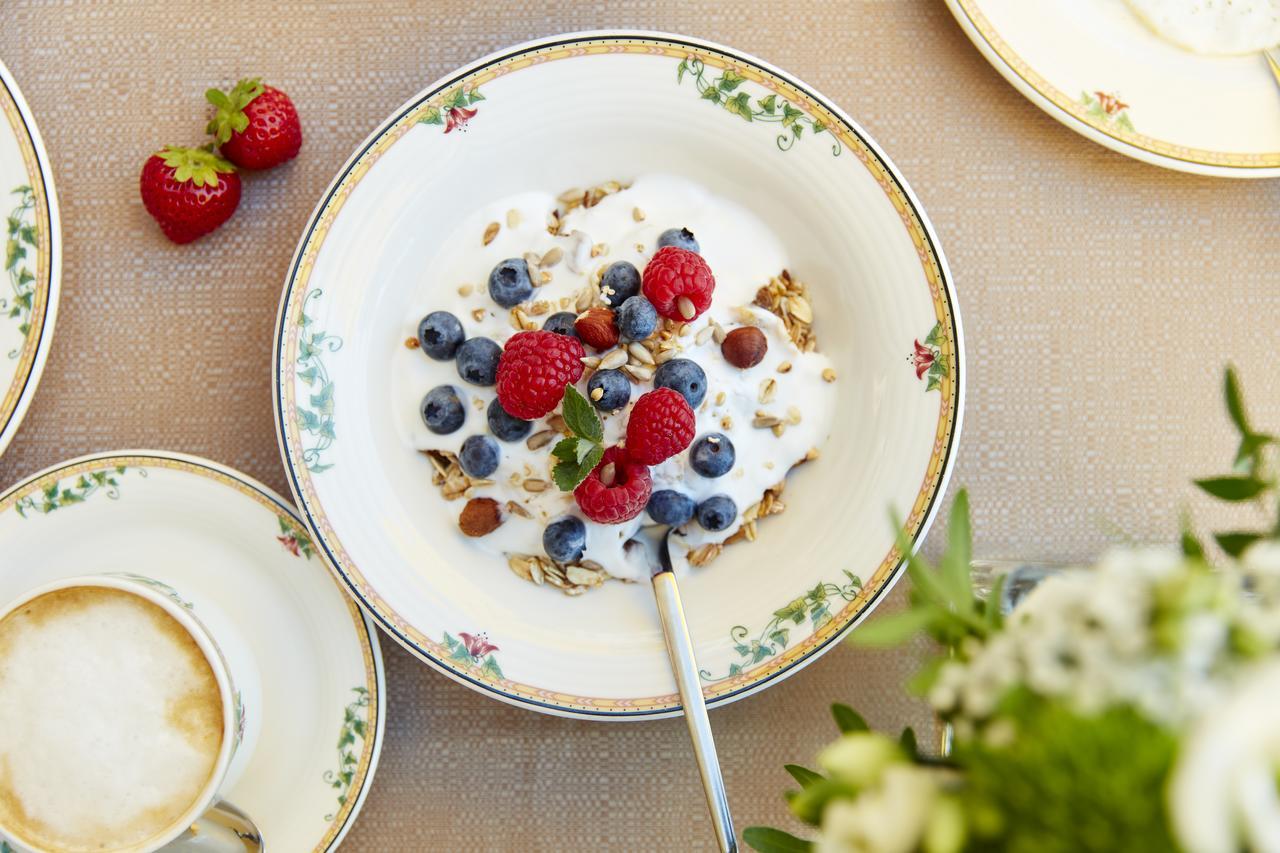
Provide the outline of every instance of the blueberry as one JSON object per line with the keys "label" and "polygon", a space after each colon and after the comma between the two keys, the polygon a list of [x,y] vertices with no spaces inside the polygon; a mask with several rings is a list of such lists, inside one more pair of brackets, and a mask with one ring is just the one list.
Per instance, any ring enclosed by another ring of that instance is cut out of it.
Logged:
{"label": "blueberry", "polygon": [[526,437],[532,429],[532,422],[514,417],[507,412],[496,397],[489,405],[487,409],[487,420],[490,431],[500,440],[508,442],[518,441]]}
{"label": "blueberry", "polygon": [[695,502],[689,497],[673,490],[661,490],[653,493],[647,505],[647,512],[656,523],[677,526],[687,523],[693,516],[695,509]]}
{"label": "blueberry", "polygon": [[574,325],[577,317],[574,313],[565,311],[553,314],[547,318],[542,327],[544,331],[549,331],[554,333],[573,337],[577,337]]}
{"label": "blueberry", "polygon": [[641,275],[634,265],[625,261],[619,261],[610,265],[604,272],[600,284],[602,290],[606,288],[611,289],[611,293],[605,295],[605,302],[612,306],[618,306],[641,291]]}
{"label": "blueberry", "polygon": [[586,538],[586,529],[583,520],[573,516],[566,516],[551,523],[544,529],[543,538],[544,551],[552,560],[563,563],[570,563],[581,559],[585,550]]}
{"label": "blueberry", "polygon": [[460,398],[458,389],[449,385],[441,385],[429,391],[422,401],[420,408],[423,421],[432,432],[438,434],[449,434],[460,428],[465,420],[465,409]]}
{"label": "blueberry", "polygon": [[698,505],[695,512],[699,524],[706,530],[714,532],[725,529],[731,525],[737,516],[737,507],[733,500],[727,495],[719,494],[708,498]]}
{"label": "blueberry", "polygon": [[526,261],[520,258],[511,258],[499,262],[489,274],[488,287],[491,298],[501,306],[510,308],[530,298],[534,289]]}
{"label": "blueberry", "polygon": [[692,408],[696,409],[701,403],[706,395],[707,385],[705,373],[699,365],[688,359],[673,359],[659,366],[655,372],[654,383],[656,388],[668,387],[683,395]]}
{"label": "blueberry", "polygon": [[726,435],[717,432],[704,435],[695,440],[690,450],[690,463],[697,473],[708,478],[716,478],[724,475],[732,469],[736,455],[734,445]]}
{"label": "blueberry", "polygon": [[461,323],[455,315],[445,311],[434,311],[425,316],[419,324],[417,335],[420,346],[424,353],[436,360],[449,360],[453,358],[457,349],[465,337]]}
{"label": "blueberry", "polygon": [[483,386],[495,385],[498,363],[502,350],[497,343],[486,337],[469,338],[459,346],[456,353],[456,364],[459,375],[465,380],[473,384]]}
{"label": "blueberry", "polygon": [[487,435],[471,435],[463,442],[458,457],[460,463],[463,469],[469,476],[477,478],[485,478],[492,474],[497,469],[501,453],[498,443],[491,437]]}
{"label": "blueberry", "polygon": [[643,341],[652,335],[656,329],[658,320],[656,309],[649,300],[642,296],[632,296],[624,301],[616,311],[615,322],[622,340]]}
{"label": "blueberry", "polygon": [[[630,401],[631,393],[631,383],[621,371],[616,369],[606,369],[595,372],[588,382],[588,395],[595,407],[602,411],[615,411],[623,407]],[[597,388],[602,389],[602,395],[597,400],[593,393]]]}
{"label": "blueberry", "polygon": [[693,233],[688,228],[672,228],[661,233],[657,240],[657,248],[672,246],[698,253],[700,252],[700,246]]}

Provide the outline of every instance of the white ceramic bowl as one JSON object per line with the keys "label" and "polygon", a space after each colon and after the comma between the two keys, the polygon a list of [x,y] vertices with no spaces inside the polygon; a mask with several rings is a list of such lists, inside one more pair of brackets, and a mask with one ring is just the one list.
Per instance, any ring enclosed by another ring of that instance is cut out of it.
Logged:
{"label": "white ceramic bowl", "polygon": [[[320,549],[370,614],[398,641],[445,674],[500,699],[546,712],[597,718],[646,718],[680,711],[648,587],[615,583],[573,599],[519,580],[501,561],[481,556],[456,529],[458,504],[447,504],[431,485],[429,463],[407,446],[394,428],[404,391],[393,387],[389,364],[416,321],[413,309],[434,286],[450,293],[457,283],[431,279],[431,260],[462,216],[520,190],[562,190],[658,171],[683,175],[750,209],[782,239],[795,274],[810,286],[819,341],[839,372],[836,425],[819,462],[797,470],[788,481],[786,513],[762,523],[758,542],[734,547],[681,583],[710,703],[724,703],[776,682],[828,648],[870,610],[900,572],[887,512],[896,506],[913,541],[919,542],[936,510],[953,459],[960,426],[964,363],[955,295],[937,241],[914,196],[883,153],[851,119],[808,86],[752,57],[698,40],[651,33],[589,33],[547,39],[494,54],[426,88],[390,117],[361,145],[329,187],[302,237],[283,293],[275,349],[275,398],[280,441],[292,488]],[[723,104],[742,95],[751,121]],[[915,353],[935,369],[918,377]]]}

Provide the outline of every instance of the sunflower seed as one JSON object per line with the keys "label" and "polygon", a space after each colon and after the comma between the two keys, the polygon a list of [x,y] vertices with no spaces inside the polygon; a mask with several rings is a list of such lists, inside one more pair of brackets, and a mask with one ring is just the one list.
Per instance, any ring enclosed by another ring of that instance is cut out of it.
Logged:
{"label": "sunflower seed", "polygon": [[529,568],[530,572],[530,578],[535,585],[543,585],[545,577],[542,567],[541,562],[536,560],[531,563]]}
{"label": "sunflower seed", "polygon": [[515,209],[510,209],[506,215],[506,223],[508,227],[513,229],[519,226],[522,220],[522,216],[519,210]]}
{"label": "sunflower seed", "polygon": [[532,519],[532,514],[521,504],[515,501],[508,501],[505,506],[509,513],[528,519]]}
{"label": "sunflower seed", "polygon": [[541,257],[538,253],[530,251],[523,254],[523,259],[530,268],[535,267],[539,265]]}
{"label": "sunflower seed", "polygon": [[548,429],[533,433],[526,441],[526,446],[531,450],[538,450],[547,445],[556,437],[557,433],[553,430]]}
{"label": "sunflower seed", "polygon": [[466,297],[470,295],[473,291],[473,285],[469,284],[464,284],[459,287],[457,291],[460,296]]}
{"label": "sunflower seed", "polygon": [[603,583],[603,578],[602,574],[577,565],[570,565],[566,567],[566,579],[573,584],[581,586],[595,586]]}
{"label": "sunflower seed", "polygon": [[785,361],[778,365],[776,369],[779,374],[785,374],[790,372],[792,368],[792,363],[789,361]]}
{"label": "sunflower seed", "polygon": [[640,222],[644,221],[646,216],[644,211],[640,207],[634,207],[632,213],[633,221]]}
{"label": "sunflower seed", "polygon": [[523,481],[523,488],[527,491],[536,493],[545,491],[549,485],[546,480],[535,478],[530,478]]}
{"label": "sunflower seed", "polygon": [[772,431],[775,437],[781,437],[784,433],[786,428],[786,424],[782,423],[778,423],[772,426]]}
{"label": "sunflower seed", "polygon": [[822,372],[822,378],[827,382],[834,382],[837,377],[836,372],[831,368],[825,368]]}
{"label": "sunflower seed", "polygon": [[554,266],[561,261],[564,255],[563,250],[557,246],[550,249],[547,253],[543,255],[538,265],[544,267],[550,267]]}
{"label": "sunflower seed", "polygon": [[603,397],[604,393],[603,387],[597,387],[588,392],[592,401],[599,401]]}
{"label": "sunflower seed", "polygon": [[598,365],[598,369],[602,370],[618,368],[627,363],[628,355],[626,351],[621,349],[615,349],[602,357]]}
{"label": "sunflower seed", "polygon": [[655,364],[663,364],[679,355],[679,351],[672,349],[665,349],[655,353]]}
{"label": "sunflower seed", "polygon": [[782,423],[777,417],[766,415],[757,415],[752,422],[752,427],[763,429],[772,428]]}
{"label": "sunflower seed", "polygon": [[565,420],[560,414],[555,414],[548,418],[548,427],[558,432],[567,434],[569,431]]}
{"label": "sunflower seed", "polygon": [[557,198],[558,201],[568,204],[576,202],[580,203],[584,194],[583,190],[576,188],[571,188],[561,193]]}
{"label": "sunflower seed", "polygon": [[495,239],[501,227],[499,223],[495,222],[491,222],[486,228],[483,235],[483,245],[487,246]]}
{"label": "sunflower seed", "polygon": [[787,422],[792,425],[796,425],[802,422],[802,413],[800,409],[794,405],[787,408]]}
{"label": "sunflower seed", "polygon": [[716,344],[722,344],[727,334],[721,325],[714,320],[710,320],[713,327],[712,337]]}
{"label": "sunflower seed", "polygon": [[648,365],[628,364],[621,368],[633,379],[638,382],[645,382],[651,380],[654,374],[654,368]]}
{"label": "sunflower seed", "polygon": [[813,316],[812,309],[808,301],[804,297],[797,294],[788,296],[784,301],[784,305],[788,312],[796,319],[807,324],[811,324],[813,320]]}
{"label": "sunflower seed", "polygon": [[695,337],[695,344],[700,345],[707,343],[711,338],[715,331],[715,327],[708,325],[698,331]]}
{"label": "sunflower seed", "polygon": [[530,581],[533,579],[531,569],[533,562],[527,558],[516,556],[511,556],[508,561],[509,567],[513,573],[525,580]]}
{"label": "sunflower seed", "polygon": [[654,358],[650,351],[641,343],[637,342],[633,342],[628,345],[627,349],[632,357],[643,364],[652,365],[656,363]]}
{"label": "sunflower seed", "polygon": [[770,402],[773,398],[776,392],[777,385],[776,380],[770,377],[765,379],[761,384],[758,395],[758,402],[762,404]]}
{"label": "sunflower seed", "polygon": [[584,366],[594,369],[598,368],[600,363],[600,358],[596,356],[585,356],[580,359]]}
{"label": "sunflower seed", "polygon": [[483,320],[485,316],[485,309],[481,308],[476,308],[470,313],[475,321],[479,322]]}

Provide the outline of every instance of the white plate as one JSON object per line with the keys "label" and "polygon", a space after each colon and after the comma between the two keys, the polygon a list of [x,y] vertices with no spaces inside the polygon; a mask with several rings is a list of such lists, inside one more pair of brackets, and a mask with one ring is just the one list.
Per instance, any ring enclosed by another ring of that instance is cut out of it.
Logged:
{"label": "white plate", "polygon": [[0,215],[5,225],[0,286],[0,454],[6,448],[18,428],[38,384],[52,338],[58,302],[61,268],[61,236],[57,201],[48,157],[29,109],[7,68],[0,62]]}
{"label": "white plate", "polygon": [[[836,642],[882,596],[899,573],[887,509],[899,507],[909,536],[918,543],[933,516],[950,467],[960,423],[963,359],[954,293],[935,237],[913,196],[886,157],[852,120],[812,89],[755,58],[698,40],[661,34],[595,33],[563,36],[512,48],[477,62],[420,92],[372,134],[333,180],[303,235],[286,284],[277,331],[275,390],[282,453],[300,506],[319,547],[381,626],[418,656],[455,679],[505,701],[550,713],[611,719],[666,716],[680,711],[648,585],[611,584],[575,599],[521,581],[498,559],[482,557],[457,530],[458,503],[446,503],[430,484],[430,464],[402,441],[395,427],[405,393],[391,383],[390,359],[416,325],[413,306],[459,283],[433,280],[431,260],[464,218],[515,192],[589,186],[657,171],[685,176],[748,208],[777,234],[814,299],[817,336],[838,370],[837,437],[822,446],[823,458],[789,477],[786,513],[763,523],[757,543],[737,546],[681,583],[709,700],[718,705],[775,683]],[[937,359],[936,388],[918,376],[908,358],[933,330],[924,352]],[[724,107],[726,99],[752,112],[751,122]]]}
{"label": "white plate", "polygon": [[263,695],[258,746],[227,798],[253,817],[272,851],[326,851],[336,848],[361,807],[376,766],[385,720],[383,669],[375,630],[329,575],[289,505],[264,486],[235,471],[196,457],[153,451],[132,451],[84,457],[50,468],[0,494],[0,601],[12,599],[26,590],[63,577],[114,571],[134,571],[201,592],[225,613],[238,618],[242,634],[254,651],[260,671]]}
{"label": "white plate", "polygon": [[1035,104],[1072,129],[1122,154],[1167,168],[1208,175],[1234,177],[1280,177],[1280,90],[1261,53],[1241,56],[1213,57],[1194,54],[1159,39],[1119,0],[946,0],[948,7],[982,54],[1006,79]]}

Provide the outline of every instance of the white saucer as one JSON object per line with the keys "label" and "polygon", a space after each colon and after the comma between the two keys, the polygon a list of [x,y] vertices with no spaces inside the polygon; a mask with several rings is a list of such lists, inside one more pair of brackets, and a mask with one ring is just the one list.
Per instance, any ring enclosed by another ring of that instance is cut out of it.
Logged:
{"label": "white saucer", "polygon": [[1205,56],[1182,49],[1155,36],[1121,0],[945,0],[963,30],[991,65],[1028,99],[1071,129],[1126,156],[1168,168],[1211,176],[1257,178],[1280,176],[1280,91],[1262,53],[1233,56]]}
{"label": "white saucer", "polygon": [[131,451],[83,457],[48,469],[0,494],[0,602],[60,577],[111,571],[137,571],[184,588],[205,587],[223,612],[239,618],[241,631],[257,656],[263,691],[260,738],[249,764],[227,798],[253,817],[272,851],[335,850],[357,815],[377,764],[385,721],[383,668],[375,629],[341,590],[314,551],[291,507],[266,487],[233,470],[199,458],[159,451]]}

